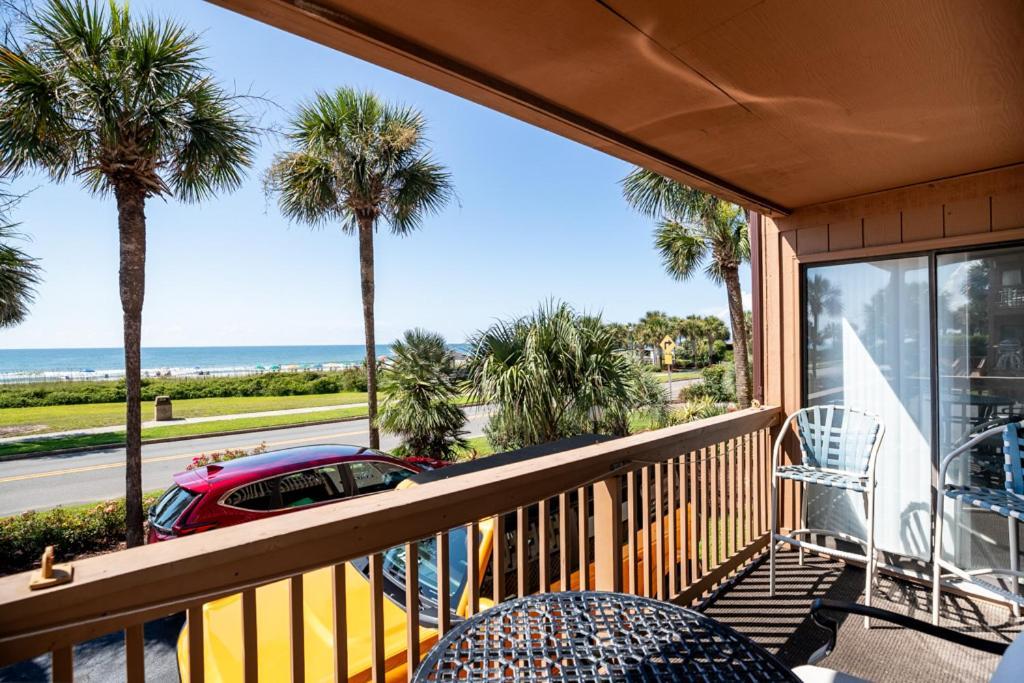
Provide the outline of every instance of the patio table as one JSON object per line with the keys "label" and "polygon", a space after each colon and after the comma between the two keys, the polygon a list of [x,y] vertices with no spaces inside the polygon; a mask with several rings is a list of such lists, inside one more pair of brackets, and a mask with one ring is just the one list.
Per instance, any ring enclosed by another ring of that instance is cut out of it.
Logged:
{"label": "patio table", "polygon": [[510,600],[456,625],[440,639],[418,668],[413,681],[514,681],[518,682],[661,681],[799,681],[790,670],[766,650],[729,627],[698,612],[656,600],[612,592],[559,592]]}

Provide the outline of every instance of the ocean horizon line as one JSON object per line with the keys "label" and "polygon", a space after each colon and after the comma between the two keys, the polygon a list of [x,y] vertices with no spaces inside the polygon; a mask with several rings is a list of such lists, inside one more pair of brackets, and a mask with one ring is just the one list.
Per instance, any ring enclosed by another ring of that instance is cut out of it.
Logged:
{"label": "ocean horizon line", "polygon": [[[277,348],[320,348],[366,346],[362,341],[352,343],[324,344],[250,344],[228,345],[215,344],[175,345],[147,345],[140,347],[144,349],[162,350],[171,349],[234,349]],[[108,351],[115,350],[123,352],[123,346],[65,346],[43,347],[6,347],[0,346],[0,352],[35,351]],[[450,342],[449,346],[458,347],[468,345],[468,341]],[[385,346],[390,348],[390,344],[376,344],[377,347]]]}
{"label": "ocean horizon line", "polygon": [[[141,365],[145,376],[190,376],[251,374],[269,371],[331,370],[363,364],[366,353],[364,344],[333,345],[266,345],[230,346],[141,347]],[[0,384],[46,381],[117,379],[124,375],[123,349],[119,347],[57,347],[48,349],[0,349]],[[375,354],[379,357],[391,356],[391,344],[377,344]],[[453,349],[464,352],[468,349],[468,344],[450,344]]]}

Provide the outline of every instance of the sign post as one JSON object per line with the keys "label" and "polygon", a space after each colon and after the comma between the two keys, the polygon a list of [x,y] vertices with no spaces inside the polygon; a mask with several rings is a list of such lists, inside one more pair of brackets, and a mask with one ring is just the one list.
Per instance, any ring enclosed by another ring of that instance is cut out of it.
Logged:
{"label": "sign post", "polygon": [[672,377],[673,351],[676,345],[671,337],[666,335],[659,345],[662,351],[662,361],[666,368],[668,375],[668,387],[670,396],[670,400],[674,397],[672,385]]}

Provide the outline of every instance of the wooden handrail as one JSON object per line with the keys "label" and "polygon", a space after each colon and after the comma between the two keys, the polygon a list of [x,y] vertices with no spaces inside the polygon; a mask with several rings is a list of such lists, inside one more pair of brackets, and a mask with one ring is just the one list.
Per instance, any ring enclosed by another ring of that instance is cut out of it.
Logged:
{"label": "wooden handrail", "polygon": [[343,505],[326,506],[75,562],[75,581],[62,587],[29,592],[29,573],[0,578],[0,666],[95,637],[251,587],[367,555],[530,504],[644,465],[659,462],[776,424],[780,409],[764,406],[593,445],[526,462],[513,463],[485,471],[357,499]]}

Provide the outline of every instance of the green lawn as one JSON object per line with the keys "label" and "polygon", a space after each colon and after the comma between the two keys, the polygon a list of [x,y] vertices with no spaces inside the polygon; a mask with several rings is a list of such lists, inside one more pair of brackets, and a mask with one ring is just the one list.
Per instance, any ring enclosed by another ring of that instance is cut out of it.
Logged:
{"label": "green lawn", "polygon": [[486,436],[479,436],[467,439],[468,445],[466,451],[458,456],[459,461],[468,460],[472,458],[475,452],[475,457],[481,457],[493,454],[494,450]]}
{"label": "green lawn", "polygon": [[[702,373],[698,370],[688,370],[686,371],[673,371],[672,376],[672,381],[700,379]],[[654,373],[659,382],[667,383],[669,378],[668,372],[660,371],[655,373]]]}
{"label": "green lawn", "polygon": [[[0,431],[12,436],[42,434],[53,432],[124,424],[124,403],[101,403],[72,405],[0,409]],[[239,397],[174,400],[173,405],[175,417],[199,417],[359,403],[366,402],[366,394],[360,392],[272,397]],[[152,419],[153,405],[147,401],[143,408],[143,420]]]}
{"label": "green lawn", "polygon": [[[368,409],[362,406],[319,412],[234,419],[147,428],[143,430],[143,439],[153,439],[186,436],[198,436],[211,433],[286,425],[299,425],[311,422],[365,416]],[[0,457],[41,453],[59,449],[92,446],[118,445],[124,443],[125,432],[110,432],[108,433],[56,437],[25,442],[0,444]]]}

